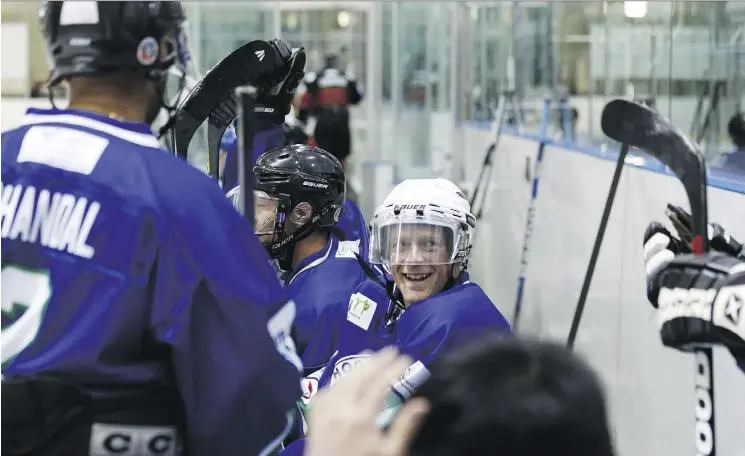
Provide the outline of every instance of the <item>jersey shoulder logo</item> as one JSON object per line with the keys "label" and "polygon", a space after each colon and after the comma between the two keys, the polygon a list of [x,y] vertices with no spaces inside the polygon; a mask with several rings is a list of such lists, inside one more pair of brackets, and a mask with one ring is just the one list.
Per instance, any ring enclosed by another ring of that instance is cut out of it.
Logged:
{"label": "jersey shoulder logo", "polygon": [[360,239],[353,241],[339,241],[335,256],[337,258],[345,258],[356,259],[355,253],[359,255]]}
{"label": "jersey shoulder logo", "polygon": [[368,330],[376,310],[377,304],[372,300],[366,296],[360,293],[356,293],[351,296],[348,309],[347,320],[366,331]]}

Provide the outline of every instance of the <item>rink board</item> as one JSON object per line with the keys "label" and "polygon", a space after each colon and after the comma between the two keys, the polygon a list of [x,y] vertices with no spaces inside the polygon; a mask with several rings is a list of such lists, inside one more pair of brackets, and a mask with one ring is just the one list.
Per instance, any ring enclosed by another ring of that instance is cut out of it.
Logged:
{"label": "rink board", "polygon": [[[620,456],[631,455],[675,456],[694,453],[694,357],[662,347],[652,306],[647,302],[641,236],[651,220],[667,221],[663,213],[667,202],[689,207],[681,183],[655,163],[643,163],[641,167],[629,165],[630,161],[641,165],[643,158],[637,156],[626,162],[579,331],[577,348],[599,372],[608,392],[611,419]],[[545,148],[527,269],[521,332],[565,341],[567,337],[614,170],[616,156],[589,149],[582,150],[548,143]],[[471,271],[506,315],[512,316],[532,179],[524,173],[526,156],[534,161],[540,143],[535,139],[504,134],[495,157],[495,175],[491,182],[489,210],[478,228]],[[721,455],[745,456],[745,374],[741,373],[726,350],[717,348],[714,359],[717,453]],[[735,237],[745,241],[745,183],[722,177],[709,179],[709,219],[727,227]],[[494,135],[487,130],[465,126],[468,149],[484,151]],[[474,179],[477,171],[471,169],[469,179]]]}

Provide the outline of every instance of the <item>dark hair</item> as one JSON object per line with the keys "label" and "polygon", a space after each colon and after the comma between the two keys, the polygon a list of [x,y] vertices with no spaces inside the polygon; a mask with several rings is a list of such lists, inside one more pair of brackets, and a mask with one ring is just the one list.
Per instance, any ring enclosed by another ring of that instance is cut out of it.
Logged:
{"label": "dark hair", "polygon": [[741,148],[745,147],[745,113],[739,112],[732,117],[728,123],[728,133],[736,147]]}
{"label": "dark hair", "polygon": [[480,340],[431,365],[432,377],[417,391],[416,396],[427,398],[432,407],[411,447],[410,456],[546,456],[613,456],[603,390],[597,377],[585,362],[566,348],[553,343],[495,337]]}

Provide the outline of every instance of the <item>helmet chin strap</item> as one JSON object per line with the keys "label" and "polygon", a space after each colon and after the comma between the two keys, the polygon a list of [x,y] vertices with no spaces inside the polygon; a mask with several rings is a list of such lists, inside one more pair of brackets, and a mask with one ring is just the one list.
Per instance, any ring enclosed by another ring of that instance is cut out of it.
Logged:
{"label": "helmet chin strap", "polygon": [[[307,222],[299,227],[296,231],[282,238],[285,227],[285,222],[277,223],[274,238],[280,238],[279,242],[274,243],[267,247],[271,257],[276,258],[281,269],[289,272],[292,268],[295,247],[298,242],[308,237],[317,228],[318,222],[334,208],[333,206],[327,206],[314,216]],[[287,219],[286,215],[281,219]]]}
{"label": "helmet chin strap", "polygon": [[165,99],[165,93],[167,88],[168,76],[168,71],[165,71],[158,80],[156,78],[159,110],[164,108],[168,113],[168,118],[167,120],[157,133],[157,138],[160,139],[168,132],[173,132],[172,126],[179,103],[180,98],[184,89],[186,82],[186,73],[184,70],[179,79],[179,83],[175,101],[169,105]]}

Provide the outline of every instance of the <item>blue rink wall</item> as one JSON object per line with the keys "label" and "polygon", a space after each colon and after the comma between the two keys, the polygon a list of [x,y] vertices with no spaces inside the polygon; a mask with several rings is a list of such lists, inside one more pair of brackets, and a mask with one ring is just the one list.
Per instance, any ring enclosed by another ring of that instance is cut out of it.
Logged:
{"label": "blue rink wall", "polygon": [[[694,378],[695,369],[693,355],[679,353],[661,346],[654,311],[646,297],[642,237],[647,224],[654,219],[668,223],[663,211],[667,203],[689,207],[681,183],[657,164],[638,156],[627,159],[599,258],[579,332],[576,347],[599,372],[606,387],[619,456],[677,456],[695,453]],[[528,259],[520,333],[566,341],[612,177],[617,153],[546,142],[545,146]],[[541,142],[538,138],[504,133],[494,157],[495,164],[485,214],[477,229],[469,268],[474,278],[508,317],[512,318],[535,160]],[[745,456],[745,378],[725,349],[714,350],[717,455]],[[745,239],[745,181],[714,173],[709,179],[709,219],[728,228],[736,238]],[[495,134],[482,125],[465,125],[463,133],[467,180],[473,181],[477,176],[484,152]]]}

